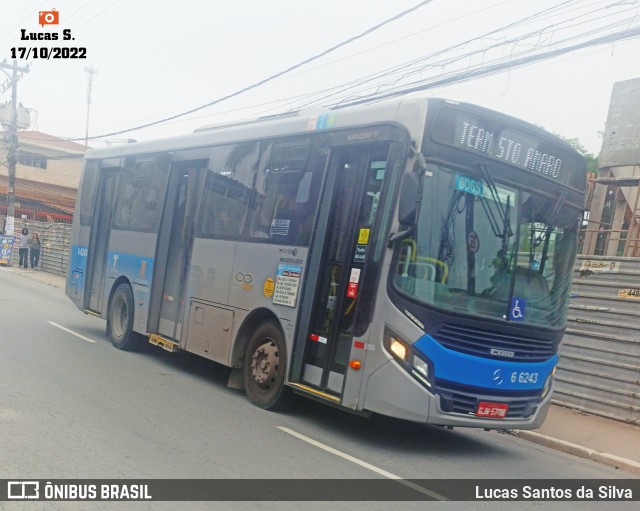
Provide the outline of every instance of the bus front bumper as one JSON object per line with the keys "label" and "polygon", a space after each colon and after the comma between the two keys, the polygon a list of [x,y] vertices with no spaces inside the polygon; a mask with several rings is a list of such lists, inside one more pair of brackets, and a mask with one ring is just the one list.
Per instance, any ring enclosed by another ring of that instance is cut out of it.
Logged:
{"label": "bus front bumper", "polygon": [[[473,389],[473,392],[461,385],[451,385],[439,382],[433,388],[428,389],[414,378],[393,359],[390,359],[369,376],[363,407],[369,411],[407,420],[443,426],[494,429],[536,429],[541,427],[546,417],[553,389],[552,385],[543,399],[532,393],[524,395],[497,395],[489,389]],[[512,410],[503,418],[478,417],[477,413],[479,403],[486,403],[506,405]]]}

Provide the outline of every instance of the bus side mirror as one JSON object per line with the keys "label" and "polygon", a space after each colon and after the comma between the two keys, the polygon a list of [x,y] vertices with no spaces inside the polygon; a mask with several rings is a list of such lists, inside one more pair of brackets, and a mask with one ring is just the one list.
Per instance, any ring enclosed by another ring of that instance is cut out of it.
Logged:
{"label": "bus side mirror", "polygon": [[401,191],[399,205],[399,222],[404,225],[413,225],[416,221],[416,216],[418,200],[419,186],[419,179],[417,173],[409,173],[404,176]]}

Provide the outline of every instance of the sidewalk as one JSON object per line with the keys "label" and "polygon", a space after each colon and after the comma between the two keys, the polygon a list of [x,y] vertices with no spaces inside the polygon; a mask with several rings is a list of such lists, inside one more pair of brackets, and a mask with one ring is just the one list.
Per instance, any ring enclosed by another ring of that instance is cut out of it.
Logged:
{"label": "sidewalk", "polygon": [[[640,424],[634,425],[589,414],[560,406],[552,405],[542,428],[534,431],[512,431],[515,436],[570,454],[603,463],[633,473],[640,474]],[[52,286],[65,289],[65,277],[39,271],[12,267],[5,269],[19,275]]]}
{"label": "sidewalk", "polygon": [[0,271],[3,269],[12,273],[40,282],[44,284],[63,289],[65,289],[66,277],[61,276],[39,270],[18,268],[19,267],[10,267],[0,266]]}
{"label": "sidewalk", "polygon": [[640,425],[634,425],[559,406],[552,405],[542,428],[534,431],[513,431],[514,435],[542,445],[574,455],[600,462],[627,471],[640,474]]}

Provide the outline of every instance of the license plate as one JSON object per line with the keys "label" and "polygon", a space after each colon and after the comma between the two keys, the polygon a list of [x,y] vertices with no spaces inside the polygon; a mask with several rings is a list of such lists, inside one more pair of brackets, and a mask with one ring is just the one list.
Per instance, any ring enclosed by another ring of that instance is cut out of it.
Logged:
{"label": "license plate", "polygon": [[498,419],[505,418],[507,414],[509,404],[485,402],[480,402],[477,407],[476,412],[476,416],[481,417],[494,418]]}

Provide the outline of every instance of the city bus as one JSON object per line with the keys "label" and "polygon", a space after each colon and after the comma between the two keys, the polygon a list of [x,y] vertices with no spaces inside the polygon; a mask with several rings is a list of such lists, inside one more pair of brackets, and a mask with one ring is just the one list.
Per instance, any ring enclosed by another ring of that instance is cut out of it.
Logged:
{"label": "city bus", "polygon": [[79,310],[106,319],[106,333],[115,347],[127,351],[144,339],[166,350],[191,352],[231,368],[229,386],[244,389],[249,401],[265,410],[280,407],[292,392],[365,416],[374,413],[427,424],[492,429],[534,429],[543,423],[551,398],[554,374],[566,321],[572,274],[586,183],[585,159],[568,144],[533,125],[478,106],[433,98],[407,98],[346,108],[305,111],[222,126],[206,126],[189,135],[89,150],[86,154],[73,223],[67,294]]}

